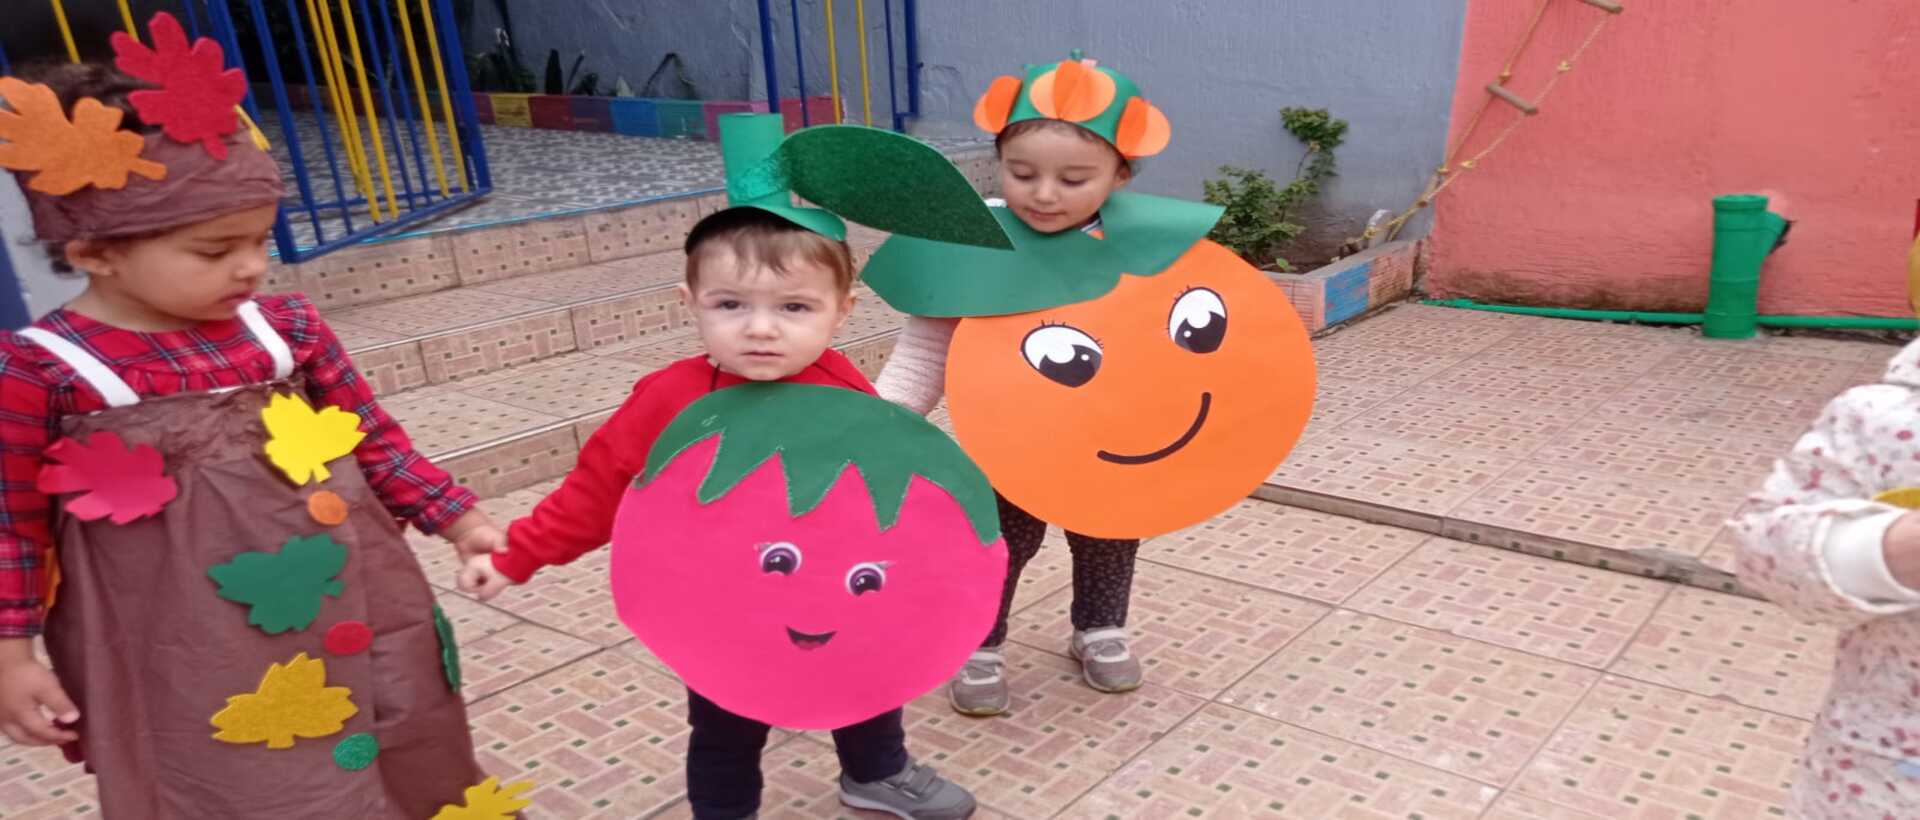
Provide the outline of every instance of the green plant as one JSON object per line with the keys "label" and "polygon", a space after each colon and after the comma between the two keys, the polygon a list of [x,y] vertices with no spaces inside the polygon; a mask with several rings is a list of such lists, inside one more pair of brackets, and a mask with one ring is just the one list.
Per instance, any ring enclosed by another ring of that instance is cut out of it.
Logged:
{"label": "green plant", "polygon": [[1204,181],[1204,198],[1210,203],[1226,207],[1226,212],[1208,236],[1256,266],[1284,271],[1292,268],[1280,252],[1306,229],[1295,220],[1300,208],[1320,193],[1323,180],[1336,175],[1334,150],[1343,142],[1349,123],[1332,117],[1326,109],[1287,108],[1281,110],[1282,126],[1305,146],[1292,181],[1281,187],[1263,171],[1229,166],[1219,168],[1223,178]]}

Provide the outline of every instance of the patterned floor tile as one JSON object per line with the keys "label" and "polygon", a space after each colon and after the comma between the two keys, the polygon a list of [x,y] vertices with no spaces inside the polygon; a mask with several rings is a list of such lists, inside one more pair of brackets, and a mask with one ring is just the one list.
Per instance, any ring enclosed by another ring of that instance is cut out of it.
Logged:
{"label": "patterned floor tile", "polygon": [[1651,371],[1692,340],[1682,333],[1646,327],[1641,333],[1617,335],[1600,342],[1586,335],[1558,335],[1545,337],[1535,334],[1516,334],[1500,339],[1474,355],[1473,360],[1483,362],[1504,362],[1523,365],[1578,368],[1618,375],[1637,375]]}
{"label": "patterned floor tile", "polygon": [[403,334],[361,326],[347,322],[336,321],[329,315],[324,317],[343,347],[351,353],[378,345],[400,341],[406,338]]}
{"label": "patterned floor tile", "polygon": [[1416,391],[1394,397],[1368,410],[1348,429],[1404,441],[1442,445],[1512,458],[1524,458],[1542,447],[1565,438],[1578,420],[1571,414],[1553,409],[1536,408],[1522,403],[1484,402],[1470,396]]}
{"label": "patterned floor tile", "polygon": [[1502,323],[1461,323],[1456,315],[1438,316],[1395,309],[1344,328],[1326,338],[1338,344],[1357,343],[1373,347],[1395,346],[1409,353],[1417,352],[1410,358],[1421,359],[1474,355],[1496,344],[1513,332],[1513,328]]}
{"label": "patterned floor tile", "polygon": [[595,645],[539,626],[521,623],[481,637],[461,642],[460,651],[464,681],[463,690],[469,703],[476,702],[566,665],[596,651]]}
{"label": "patterned floor tile", "polygon": [[1144,543],[1140,556],[1152,561],[1329,603],[1340,603],[1426,540],[1425,534],[1257,500],[1248,500],[1202,524]]}
{"label": "patterned floor tile", "polygon": [[[884,815],[848,808],[839,801],[839,783],[840,769],[836,753],[829,744],[807,737],[773,745],[763,756],[762,767],[765,783],[758,817],[767,820],[870,820]],[[689,820],[694,816],[687,804],[682,802],[655,816],[654,820]],[[976,820],[1011,820],[1011,816],[981,806],[972,816]]]}
{"label": "patterned floor tile", "polygon": [[659,673],[678,680],[677,673],[663,662],[644,645],[634,639],[614,646],[610,651],[619,653],[637,661]]}
{"label": "patterned floor tile", "polygon": [[1738,705],[1610,676],[1602,680],[1514,784],[1512,791],[1607,818],[1666,818],[1695,817],[1734,820],[1788,816],[1784,804],[1797,769],[1795,761],[1808,733],[1808,723]]}
{"label": "patterned floor tile", "polygon": [[638,363],[613,358],[588,357],[569,360],[572,366],[543,368],[479,385],[461,384],[461,393],[556,418],[569,418],[617,407],[630,395],[638,379],[646,374],[648,368]]}
{"label": "patterned floor tile", "polygon": [[613,296],[664,284],[673,284],[675,280],[662,283],[639,275],[630,267],[610,263],[591,265],[563,271],[526,276],[480,285],[474,289],[489,293],[559,305],[568,305]]}
{"label": "patterned floor tile", "polygon": [[522,623],[521,619],[505,611],[452,591],[440,591],[435,595],[436,601],[454,627],[457,644],[464,645]]}
{"label": "patterned floor tile", "polygon": [[1595,406],[1623,392],[1634,380],[1634,375],[1572,367],[1560,367],[1494,360],[1484,361],[1471,359],[1435,375],[1409,391],[1408,397],[1431,395],[1471,397],[1475,401],[1506,406],[1524,406],[1537,411],[1562,413],[1576,417],[1586,414]]}
{"label": "patterned floor tile", "polygon": [[1301,436],[1305,439],[1334,430],[1349,422],[1358,419],[1369,419],[1391,412],[1371,413],[1402,392],[1404,387],[1392,382],[1322,376],[1318,382],[1313,410],[1307,427]]}
{"label": "patterned floor tile", "polygon": [[1600,675],[1596,671],[1339,609],[1222,696],[1218,701],[1486,783],[1503,783],[1517,773]]}
{"label": "patterned floor tile", "polygon": [[1659,549],[1687,555],[1699,555],[1741,502],[1743,491],[1707,486],[1634,480],[1596,471],[1537,464],[1524,464],[1496,480],[1452,511],[1457,519],[1621,549]]}
{"label": "patterned floor tile", "polygon": [[1300,443],[1269,480],[1269,484],[1435,515],[1445,515],[1520,463],[1512,458],[1424,442],[1407,442],[1370,433],[1337,431]]}
{"label": "patterned floor tile", "polygon": [[1072,580],[1071,567],[1071,552],[1063,533],[1051,527],[1038,552],[1023,569],[1011,608],[1011,613],[1018,613],[1039,603],[1070,586]]}
{"label": "patterned floor tile", "polygon": [[1702,428],[1723,433],[1729,432],[1789,442],[1798,437],[1818,415],[1830,396],[1809,396],[1730,387],[1702,391],[1699,386],[1642,380],[1633,384],[1595,408],[1586,420],[1593,423],[1631,422],[1680,428]]}
{"label": "patterned floor tile", "polygon": [[1833,628],[1802,623],[1771,603],[1680,586],[1660,608],[1611,671],[1617,674],[1796,717],[1813,718],[1821,705],[1834,664],[1836,634]]}
{"label": "patterned floor tile", "polygon": [[537,787],[526,795],[544,818],[635,818],[664,807],[684,792],[685,688],[618,653],[602,653],[478,703],[470,711],[481,766],[504,781],[533,780]]}
{"label": "patterned floor tile", "polygon": [[1574,810],[1525,796],[1509,792],[1501,796],[1481,820],[1607,820],[1603,817]]}
{"label": "patterned floor tile", "polygon": [[[1128,623],[1131,653],[1141,661],[1147,680],[1190,694],[1210,698],[1220,693],[1325,615],[1329,608],[1261,589],[1150,563],[1137,566]],[[1071,635],[1070,608],[1074,592],[1065,589],[1014,616],[1008,634],[1023,645],[1065,654],[1065,636]]]}
{"label": "patterned floor tile", "polygon": [[1739,546],[1739,539],[1730,528],[1724,528],[1712,539],[1707,549],[1700,557],[1701,562],[1711,568],[1737,574],[1737,553]]}
{"label": "patterned floor tile", "polygon": [[1779,352],[1740,345],[1703,343],[1686,345],[1645,377],[1651,382],[1691,386],[1696,389],[1729,387],[1819,398],[1829,397],[1850,386],[1852,375],[1828,358]]}
{"label": "patterned floor tile", "polygon": [[1408,345],[1376,342],[1370,337],[1348,336],[1369,324],[1364,323],[1354,328],[1342,331],[1313,343],[1318,376],[1323,379],[1363,381],[1403,388],[1420,383],[1464,360],[1464,353],[1451,354],[1427,351]]}
{"label": "patterned floor tile", "polygon": [[430,584],[445,591],[455,589],[461,564],[452,545],[438,536],[427,535],[410,526],[405,529],[405,537]]}
{"label": "patterned floor tile", "polygon": [[618,618],[610,590],[607,549],[601,548],[571,564],[543,569],[527,583],[504,592],[492,602],[498,608],[530,621],[601,647],[611,646],[631,639],[633,635]]}
{"label": "patterned floor tile", "polygon": [[1498,792],[1492,787],[1299,728],[1213,704],[1157,742],[1061,815],[1065,818],[1220,818],[1271,817],[1322,820],[1329,818],[1476,818]]}
{"label": "patterned floor tile", "polygon": [[439,392],[432,394],[405,394],[383,404],[390,414],[401,424],[420,451],[432,456],[526,432],[559,421],[561,417],[536,412],[458,392]]}
{"label": "patterned floor tile", "polygon": [[1603,668],[1620,654],[1667,593],[1671,585],[1635,576],[1436,538],[1428,542],[1346,603],[1352,609],[1568,662]]}
{"label": "patterned floor tile", "polygon": [[1051,654],[1023,653],[1008,660],[1012,703],[1009,714],[995,718],[970,718],[953,712],[943,691],[935,691],[907,706],[908,749],[916,756],[972,790],[981,803],[1023,819],[1048,817],[1067,807],[1116,768],[1162,737],[1203,705],[1203,701],[1154,684],[1123,695],[1101,694],[1083,684],[1077,665]]}
{"label": "patterned floor tile", "polygon": [[1750,435],[1731,429],[1714,429],[1701,426],[1668,426],[1638,418],[1612,415],[1584,418],[1528,457],[1530,461],[1598,472],[1625,479],[1708,484],[1745,492],[1759,487],[1778,456],[1791,447],[1791,439]]}
{"label": "patterned floor tile", "polygon": [[77,817],[98,818],[100,813],[94,778],[78,765],[68,763],[57,748],[10,745],[0,749],[0,817],[45,819]]}
{"label": "patterned floor tile", "polygon": [[547,303],[484,292],[469,288],[459,288],[334,312],[328,319],[407,336],[431,334],[543,310],[553,310],[554,306]]}

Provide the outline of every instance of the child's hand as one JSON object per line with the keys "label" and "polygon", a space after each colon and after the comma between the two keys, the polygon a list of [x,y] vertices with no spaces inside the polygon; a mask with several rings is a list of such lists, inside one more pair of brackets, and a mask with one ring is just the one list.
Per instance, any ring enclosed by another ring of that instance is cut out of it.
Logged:
{"label": "child's hand", "polygon": [[31,639],[0,639],[0,731],[16,743],[31,746],[41,746],[78,741],[78,734],[59,725],[79,721],[80,713],[51,671],[32,656]]}
{"label": "child's hand", "polygon": [[1883,538],[1883,556],[1888,568],[1896,582],[1909,589],[1920,590],[1920,510],[1905,512],[1887,530]]}
{"label": "child's hand", "polygon": [[516,582],[495,567],[489,554],[483,553],[466,558],[464,569],[459,572],[457,581],[459,590],[474,595],[481,601],[489,600]]}
{"label": "child's hand", "polygon": [[502,553],[508,550],[507,536],[505,531],[489,523],[469,530],[454,542],[455,549],[463,560],[478,556],[488,556],[495,553]]}

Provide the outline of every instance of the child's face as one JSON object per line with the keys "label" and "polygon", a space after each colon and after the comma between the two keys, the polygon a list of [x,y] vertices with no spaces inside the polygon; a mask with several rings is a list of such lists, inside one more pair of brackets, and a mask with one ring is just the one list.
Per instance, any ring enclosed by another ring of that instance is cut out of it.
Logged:
{"label": "child's face", "polygon": [[70,262],[90,275],[88,305],[112,314],[95,318],[137,329],[164,329],[233,318],[239,306],[253,297],[268,269],[267,237],[277,215],[275,206],[261,206],[179,228],[158,236],[125,242],[70,242],[67,251]]}
{"label": "child's face", "polygon": [[694,315],[696,326],[709,357],[724,371],[755,381],[772,381],[792,376],[816,361],[851,313],[854,297],[838,287],[833,269],[802,258],[787,261],[784,274],[764,265],[743,265],[733,251],[722,247],[704,251],[697,287],[680,286],[683,299]]}
{"label": "child's face", "polygon": [[999,180],[1006,203],[1021,220],[1037,232],[1052,233],[1080,227],[1093,218],[1109,196],[1127,183],[1131,174],[1110,146],[1053,127],[1027,132],[1004,142],[1001,148]]}

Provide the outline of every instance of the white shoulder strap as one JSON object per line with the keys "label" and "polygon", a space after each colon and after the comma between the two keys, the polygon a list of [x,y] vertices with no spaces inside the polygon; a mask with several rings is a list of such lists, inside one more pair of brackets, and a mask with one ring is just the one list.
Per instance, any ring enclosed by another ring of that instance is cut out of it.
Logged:
{"label": "white shoulder strap", "polygon": [[238,315],[258,342],[267,349],[274,361],[276,380],[285,379],[293,373],[294,362],[291,350],[287,343],[271,325],[264,316],[258,303],[251,300],[239,306]]}
{"label": "white shoulder strap", "polygon": [[17,332],[24,337],[47,350],[68,365],[100,395],[110,407],[123,407],[138,404],[139,396],[102,362],[73,343],[53,333],[37,327],[28,327]]}

